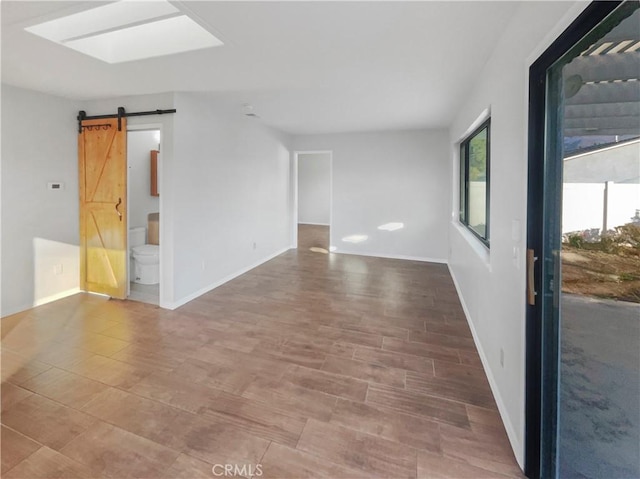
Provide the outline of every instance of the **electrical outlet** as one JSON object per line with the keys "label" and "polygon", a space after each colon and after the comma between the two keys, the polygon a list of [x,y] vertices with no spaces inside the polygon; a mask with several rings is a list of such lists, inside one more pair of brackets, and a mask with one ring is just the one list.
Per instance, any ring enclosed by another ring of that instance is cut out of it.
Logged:
{"label": "electrical outlet", "polygon": [[202,271],[205,271],[206,267],[205,261],[202,261],[201,268],[202,266]]}
{"label": "electrical outlet", "polygon": [[500,350],[500,364],[504,369],[504,352],[502,348]]}
{"label": "electrical outlet", "polygon": [[61,264],[56,264],[53,269],[54,275],[62,275],[63,273],[63,265]]}
{"label": "electrical outlet", "polygon": [[253,250],[256,250],[257,248],[257,243],[255,242],[253,242],[252,245]]}

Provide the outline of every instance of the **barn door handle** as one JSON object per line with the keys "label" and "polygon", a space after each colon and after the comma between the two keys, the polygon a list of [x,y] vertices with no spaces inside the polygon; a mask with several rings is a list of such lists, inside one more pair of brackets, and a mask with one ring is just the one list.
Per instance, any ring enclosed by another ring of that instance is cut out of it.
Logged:
{"label": "barn door handle", "polygon": [[119,199],[115,206],[116,211],[119,217],[119,220],[122,221],[122,216],[123,216],[121,212],[119,211],[119,207],[122,203],[122,199],[120,197]]}

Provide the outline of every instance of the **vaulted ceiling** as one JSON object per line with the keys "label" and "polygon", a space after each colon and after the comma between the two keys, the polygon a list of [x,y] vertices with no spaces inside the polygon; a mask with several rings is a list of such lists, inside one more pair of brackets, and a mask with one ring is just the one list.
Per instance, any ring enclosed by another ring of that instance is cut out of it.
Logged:
{"label": "vaulted ceiling", "polygon": [[[29,26],[110,3],[90,1],[1,1],[2,82],[75,99],[91,99],[172,91],[206,91],[236,105],[239,113],[245,112],[241,105],[249,103],[262,122],[290,133],[316,133],[367,130],[448,127],[517,7],[519,2],[251,2],[175,1],[171,3],[223,41],[224,46],[111,65],[24,31]],[[565,136],[640,135],[640,12],[632,15],[574,58],[564,69],[567,95],[565,113]]]}
{"label": "vaulted ceiling", "polygon": [[435,127],[446,127],[471,90],[478,75],[518,6],[518,2],[225,2],[212,1],[170,2],[224,41],[224,46],[119,64],[108,64],[39,37],[23,30],[30,26],[109,2],[4,1],[0,2],[2,13],[2,80],[9,84],[76,99],[89,99],[172,91],[201,91],[223,96],[242,112],[242,104],[250,103],[262,122],[290,133],[309,133]]}

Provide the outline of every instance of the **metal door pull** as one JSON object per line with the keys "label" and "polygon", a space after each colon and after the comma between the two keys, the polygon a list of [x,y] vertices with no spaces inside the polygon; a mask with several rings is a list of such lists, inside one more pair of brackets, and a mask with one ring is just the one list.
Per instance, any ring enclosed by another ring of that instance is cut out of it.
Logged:
{"label": "metal door pull", "polygon": [[535,270],[534,272],[535,262],[539,259],[535,255],[533,249],[528,249],[527,252],[527,300],[529,305],[535,305],[535,301],[537,293],[535,290]]}

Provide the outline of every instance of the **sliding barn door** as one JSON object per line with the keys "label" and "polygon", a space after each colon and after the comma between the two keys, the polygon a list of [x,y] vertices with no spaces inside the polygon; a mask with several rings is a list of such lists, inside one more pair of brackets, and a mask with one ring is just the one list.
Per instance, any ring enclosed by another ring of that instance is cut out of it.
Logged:
{"label": "sliding barn door", "polygon": [[128,251],[127,250],[127,203],[126,126],[126,119],[122,118],[120,131],[117,119],[83,120],[78,145],[79,157],[80,225],[80,275],[81,289],[86,291],[105,294],[123,300],[126,296]]}

